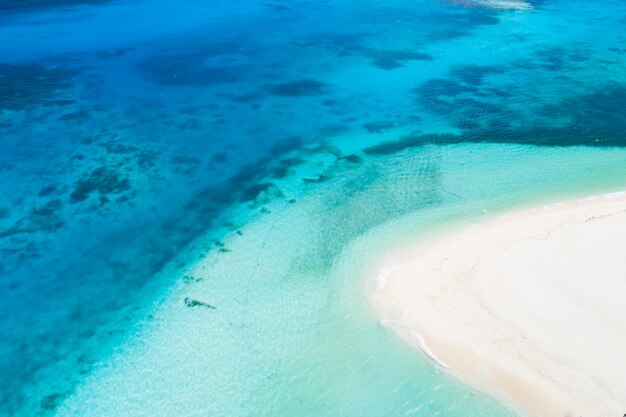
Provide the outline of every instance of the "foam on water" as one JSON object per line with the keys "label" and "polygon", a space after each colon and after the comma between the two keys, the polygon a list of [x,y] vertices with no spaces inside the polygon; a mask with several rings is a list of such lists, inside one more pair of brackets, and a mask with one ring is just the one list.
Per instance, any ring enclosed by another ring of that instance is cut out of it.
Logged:
{"label": "foam on water", "polygon": [[[391,263],[380,269],[374,280],[374,297],[385,288],[388,279],[398,268],[400,264],[396,262],[391,262]],[[407,328],[408,333],[426,355],[441,367],[448,368],[447,364],[435,355],[425,341],[424,335],[420,332],[412,329],[410,330]],[[389,301],[375,300],[379,304],[383,304],[385,309],[386,308],[392,309],[400,312],[400,316],[396,319],[381,319],[380,322],[383,326],[390,326],[395,325],[401,327],[406,316],[404,311],[398,305],[388,305]]]}
{"label": "foam on water", "polygon": [[452,0],[453,3],[470,7],[484,7],[496,9],[515,10],[528,10],[532,8],[532,4],[528,2],[524,1],[512,0]]}

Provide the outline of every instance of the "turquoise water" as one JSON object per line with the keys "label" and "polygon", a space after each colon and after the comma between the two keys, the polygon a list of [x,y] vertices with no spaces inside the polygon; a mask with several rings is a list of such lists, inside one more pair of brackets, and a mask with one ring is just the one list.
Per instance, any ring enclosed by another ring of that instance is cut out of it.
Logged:
{"label": "turquoise water", "polygon": [[196,0],[42,1],[0,1],[0,175],[0,415],[15,416],[400,416],[513,416],[512,409],[453,380],[378,324],[367,303],[366,283],[394,250],[426,238],[431,234],[508,209],[625,188],[626,170],[623,106],[626,95],[626,5],[616,2],[542,0],[527,10],[498,10],[465,2],[421,1],[248,1],[243,4]]}

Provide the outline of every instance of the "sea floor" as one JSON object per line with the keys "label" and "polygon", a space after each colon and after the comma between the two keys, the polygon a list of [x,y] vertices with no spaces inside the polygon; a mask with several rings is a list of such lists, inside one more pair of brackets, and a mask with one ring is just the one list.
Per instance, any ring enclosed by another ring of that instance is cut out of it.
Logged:
{"label": "sea floor", "polygon": [[621,189],[625,184],[623,103],[626,98],[625,4],[618,1],[536,1],[527,9],[496,9],[482,2],[407,1],[248,1],[244,4],[194,0],[183,5],[166,0],[73,1],[37,1],[0,3],[0,314],[0,415],[21,416],[48,415],[419,415],[507,415],[505,409],[441,374],[379,326],[367,307],[362,286],[379,253],[439,228],[509,207],[588,193]]}
{"label": "sea floor", "polygon": [[[602,176],[602,188],[617,189],[625,186],[626,151],[573,148],[546,152],[535,147],[504,145],[451,145],[443,147],[431,146],[362,163],[358,168],[342,169],[334,180],[290,206],[280,202],[267,205],[269,213],[224,238],[225,252],[213,252],[197,262],[151,312],[150,320],[109,360],[81,384],[75,394],[60,406],[58,415],[122,416],[287,415],[314,416],[346,416],[445,415],[512,416],[513,412],[456,381],[419,352],[406,346],[387,328],[381,326],[366,300],[366,287],[381,266],[386,254],[445,229],[476,221],[514,207],[567,198],[572,195],[598,192],[594,167],[601,164],[618,174],[614,179]],[[517,175],[535,165],[534,174]],[[540,190],[533,185],[539,182],[547,185]],[[485,163],[491,168],[488,177],[484,171]]]}

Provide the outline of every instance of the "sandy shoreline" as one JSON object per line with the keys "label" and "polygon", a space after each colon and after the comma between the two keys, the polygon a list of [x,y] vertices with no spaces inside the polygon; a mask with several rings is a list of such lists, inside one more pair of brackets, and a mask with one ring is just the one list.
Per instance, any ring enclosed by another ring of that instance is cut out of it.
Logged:
{"label": "sandy shoreline", "polygon": [[420,349],[459,378],[502,399],[526,414],[539,417],[621,417],[626,411],[626,319],[626,193],[599,196],[506,215],[434,240],[411,250],[409,259],[389,263],[380,273],[371,292],[371,301],[383,324],[388,325],[407,341]]}

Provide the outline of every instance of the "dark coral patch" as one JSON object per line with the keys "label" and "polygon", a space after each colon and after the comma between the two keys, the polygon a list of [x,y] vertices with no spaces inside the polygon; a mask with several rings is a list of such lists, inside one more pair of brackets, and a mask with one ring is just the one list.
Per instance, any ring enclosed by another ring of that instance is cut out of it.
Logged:
{"label": "dark coral patch", "polygon": [[475,86],[482,84],[484,77],[493,74],[500,74],[506,71],[502,66],[476,65],[461,65],[453,67],[450,71],[450,74],[454,77],[467,84]]}
{"label": "dark coral patch", "polygon": [[411,50],[385,50],[372,49],[364,51],[364,54],[372,58],[371,64],[376,67],[386,70],[391,70],[402,67],[406,64],[407,61],[429,61],[433,59],[432,55]]}
{"label": "dark coral patch", "polygon": [[330,33],[331,34],[317,34],[310,37],[304,41],[299,42],[296,46],[321,47],[327,49],[339,57],[359,56],[360,57],[369,58],[371,65],[384,70],[392,70],[403,66],[409,61],[429,61],[433,59],[431,55],[411,49],[381,49],[368,47],[362,44],[367,35],[350,35]]}
{"label": "dark coral patch", "polygon": [[262,183],[254,184],[250,185],[242,189],[240,195],[240,201],[244,202],[251,201],[269,202],[273,199],[283,197],[282,191],[274,184],[270,182],[260,182]]}
{"label": "dark coral patch", "polygon": [[457,81],[450,79],[433,79],[427,81],[420,86],[411,91],[422,97],[454,97],[464,93],[472,93],[478,90],[473,86],[465,85]]}
{"label": "dark coral patch", "polygon": [[17,221],[9,228],[4,230],[0,230],[0,237],[6,237],[21,234],[27,234],[42,231],[48,232],[61,228],[64,223],[58,213],[62,206],[62,202],[57,199],[48,202],[43,206],[32,209],[30,213]]}
{"label": "dark coral patch", "polygon": [[185,306],[193,308],[194,307],[202,307],[210,309],[216,309],[216,307],[206,302],[194,299],[188,297],[184,299]]}
{"label": "dark coral patch", "polygon": [[49,195],[55,192],[57,189],[55,185],[47,185],[40,190],[38,194],[39,197],[44,197]]}
{"label": "dark coral patch", "polygon": [[290,11],[293,9],[283,1],[277,0],[273,0],[267,2],[262,5],[277,12],[283,12]]}
{"label": "dark coral patch", "polygon": [[[579,146],[622,147],[626,146],[626,139],[623,133],[626,129],[626,120],[622,116],[623,103],[626,102],[626,86],[619,84],[610,84],[595,92],[565,99],[557,104],[543,106],[535,111],[533,121],[523,126],[513,126],[510,118],[501,116],[509,111],[495,105],[491,105],[470,100],[459,114],[465,114],[467,123],[460,127],[464,129],[460,134],[428,134],[417,132],[394,141],[386,142],[366,148],[362,151],[369,155],[385,155],[400,152],[410,148],[431,144],[477,143],[511,143],[541,146]],[[553,120],[560,120],[559,124],[555,124]],[[461,102],[455,102],[463,107]]]}
{"label": "dark coral patch", "polygon": [[70,196],[70,203],[77,203],[85,200],[93,193],[97,192],[102,197],[106,198],[107,194],[125,191],[131,187],[128,179],[124,178],[116,171],[107,167],[103,166],[93,170],[85,177],[76,182],[74,189]]}
{"label": "dark coral patch", "polygon": [[553,46],[537,50],[534,54],[535,58],[534,63],[541,68],[551,71],[562,71],[566,69],[577,69],[581,68],[580,64],[586,61],[590,58],[590,52],[582,47]]}
{"label": "dark coral patch", "polygon": [[411,134],[400,137],[398,140],[385,142],[363,149],[364,154],[379,156],[392,154],[400,152],[410,148],[436,143],[438,144],[457,143],[462,141],[459,136],[451,134],[424,134],[418,131]]}
{"label": "dark coral patch", "polygon": [[422,109],[449,119],[452,125],[463,129],[468,128],[474,129],[479,128],[493,127],[494,123],[501,124],[520,116],[507,104],[510,100],[511,93],[491,86],[486,79],[490,75],[500,74],[505,72],[504,68],[497,66],[468,65],[466,66],[457,66],[450,69],[450,78],[432,79],[411,90],[415,97],[415,101]]}
{"label": "dark coral patch", "polygon": [[23,11],[30,8],[54,7],[84,4],[93,4],[91,5],[107,3],[113,0],[2,0],[0,3],[0,11]]}
{"label": "dark coral patch", "polygon": [[314,96],[328,94],[328,84],[317,80],[309,79],[305,79],[284,83],[271,84],[266,86],[266,90],[272,94],[278,96],[291,97]]}
{"label": "dark coral patch", "polygon": [[395,123],[391,121],[373,121],[375,122],[370,122],[363,124],[363,127],[370,133],[381,133],[390,129],[394,127]]}
{"label": "dark coral patch", "polygon": [[64,396],[63,394],[53,393],[54,394],[50,394],[43,397],[40,403],[41,407],[42,410],[51,411],[57,408],[61,400]]}
{"label": "dark coral patch", "polygon": [[357,164],[361,163],[363,162],[363,158],[355,154],[348,154],[338,159],[343,160],[344,160],[350,163]]}
{"label": "dark coral patch", "polygon": [[70,70],[47,66],[40,64],[12,64],[0,63],[0,109],[19,110],[30,109],[43,104],[55,104],[54,100],[60,91],[69,87],[75,72]]}
{"label": "dark coral patch", "polygon": [[90,118],[90,114],[87,110],[83,109],[79,110],[64,114],[58,117],[58,120],[63,121],[68,121],[77,122],[84,121]]}

